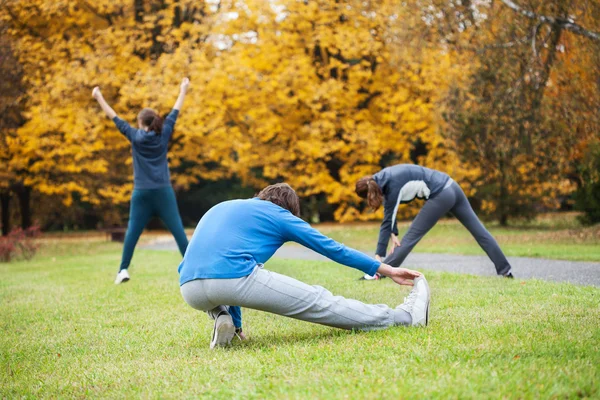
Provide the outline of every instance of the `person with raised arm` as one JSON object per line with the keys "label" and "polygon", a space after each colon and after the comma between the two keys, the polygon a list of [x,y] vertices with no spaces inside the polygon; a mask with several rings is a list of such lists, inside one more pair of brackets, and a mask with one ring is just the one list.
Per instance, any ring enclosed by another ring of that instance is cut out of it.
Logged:
{"label": "person with raised arm", "polygon": [[174,192],[170,180],[170,174],[167,157],[168,144],[173,134],[174,126],[185,98],[189,85],[189,78],[184,78],[181,83],[179,95],[171,111],[164,120],[153,110],[149,108],[142,109],[137,116],[137,129],[131,126],[117,115],[104,99],[99,87],[93,89],[92,95],[98,102],[102,109],[131,144],[133,160],[134,180],[134,188],[131,199],[129,220],[124,243],[121,263],[114,284],[126,283],[130,278],[128,271],[135,247],[142,232],[146,225],[153,216],[158,216],[174,236],[180,252],[183,256],[186,250],[188,242],[179,212]]}

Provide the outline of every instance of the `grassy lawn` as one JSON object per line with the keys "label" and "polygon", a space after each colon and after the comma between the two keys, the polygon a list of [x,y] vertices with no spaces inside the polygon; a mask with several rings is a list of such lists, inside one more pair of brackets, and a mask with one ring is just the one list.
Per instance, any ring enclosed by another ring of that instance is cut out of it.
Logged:
{"label": "grassy lawn", "polygon": [[[485,225],[498,242],[507,256],[537,257],[578,261],[600,261],[600,225],[589,227],[581,227],[573,213],[562,213],[543,216],[534,221],[514,226],[504,227],[491,223]],[[414,249],[415,252],[481,255],[485,254],[467,230],[455,218],[439,222]],[[379,223],[366,223],[364,224],[338,225],[324,224],[319,226],[320,230],[335,239],[357,249],[374,252],[379,232]],[[398,225],[400,238],[407,230],[411,222],[400,222]]]}
{"label": "grassy lawn", "polygon": [[[341,398],[557,398],[600,397],[600,289],[530,280],[524,281],[429,272],[428,278],[433,294],[430,326],[424,329],[395,328],[371,333],[351,333],[244,309],[245,328],[251,340],[226,349],[208,350],[212,323],[209,318],[186,305],[179,294],[177,268],[180,258],[176,252],[138,251],[135,256],[131,282],[117,287],[112,283],[120,257],[120,245],[95,240],[64,239],[47,244],[33,261],[0,264],[0,293],[1,355],[0,398],[85,398]],[[356,272],[332,263],[273,260],[266,267],[313,284],[320,284],[339,294],[370,302],[397,305],[409,291],[386,280],[378,282],[356,281]]]}

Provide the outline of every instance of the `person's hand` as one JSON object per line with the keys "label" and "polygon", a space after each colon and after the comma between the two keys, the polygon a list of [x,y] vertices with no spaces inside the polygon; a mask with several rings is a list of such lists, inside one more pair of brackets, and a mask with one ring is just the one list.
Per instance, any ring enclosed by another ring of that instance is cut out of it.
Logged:
{"label": "person's hand", "polygon": [[189,78],[185,77],[186,78],[183,78],[180,88],[182,92],[186,93],[189,86],[190,83]]}
{"label": "person's hand", "polygon": [[382,263],[378,269],[377,272],[392,279],[396,284],[402,285],[413,286],[413,280],[423,274],[417,271],[404,268],[395,268],[387,264]]}
{"label": "person's hand", "polygon": [[420,272],[414,270],[403,268],[394,268],[393,274],[389,277],[395,282],[400,285],[404,285],[413,286],[414,284],[413,280],[422,275]]}
{"label": "person's hand", "polygon": [[383,261],[381,256],[377,255],[376,254],[374,258],[378,261],[381,262]]}
{"label": "person's hand", "polygon": [[102,95],[99,86],[95,86],[92,92],[92,94],[93,98],[97,99],[101,97],[102,97]]}
{"label": "person's hand", "polygon": [[391,233],[392,247],[392,252],[396,247],[400,247],[401,245],[401,243],[398,238],[394,233]]}

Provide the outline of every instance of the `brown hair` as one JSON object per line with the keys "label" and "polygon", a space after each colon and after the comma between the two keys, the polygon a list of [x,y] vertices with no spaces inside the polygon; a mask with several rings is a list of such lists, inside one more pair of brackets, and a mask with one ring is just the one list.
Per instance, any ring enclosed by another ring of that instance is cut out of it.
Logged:
{"label": "brown hair", "polygon": [[161,117],[153,110],[149,108],[143,108],[138,115],[138,120],[141,124],[143,126],[148,128],[148,131],[154,131],[157,135],[161,135],[163,125],[163,121]]}
{"label": "brown hair", "polygon": [[356,182],[355,191],[358,196],[362,198],[366,198],[368,204],[373,210],[377,210],[381,205],[383,201],[383,194],[381,189],[375,181],[372,176],[373,175],[369,175],[361,178]]}
{"label": "brown hair", "polygon": [[268,186],[260,191],[257,196],[259,199],[269,201],[289,211],[295,216],[300,217],[300,207],[299,198],[295,191],[286,183],[280,183]]}

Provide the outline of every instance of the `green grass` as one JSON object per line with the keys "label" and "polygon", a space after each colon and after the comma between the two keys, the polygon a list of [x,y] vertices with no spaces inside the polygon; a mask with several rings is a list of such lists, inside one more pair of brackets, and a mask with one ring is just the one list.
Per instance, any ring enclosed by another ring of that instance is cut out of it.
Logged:
{"label": "green grass", "polygon": [[[186,305],[179,294],[177,268],[179,257],[175,252],[136,251],[131,282],[117,287],[112,283],[120,257],[120,245],[95,240],[49,243],[34,261],[0,264],[1,338],[0,398],[275,398],[370,398],[600,398],[600,289],[530,280],[523,281],[428,272],[432,301],[430,326],[425,329],[395,328],[371,333],[352,333],[249,310],[244,310],[244,324],[250,340],[227,349],[208,350],[212,324],[208,317]],[[310,283],[323,285],[335,293],[373,303],[399,304],[409,289],[396,286],[389,280],[374,282],[356,281],[357,272],[332,263],[272,260],[266,267]]]}
{"label": "green grass", "polygon": [[[600,225],[589,227],[580,226],[573,213],[562,213],[562,214],[543,216],[532,222],[504,228],[492,223],[485,225],[498,242],[507,256],[536,257],[577,261],[600,261]],[[480,255],[485,254],[467,230],[456,219],[448,219],[440,222],[429,232],[415,248],[414,252]],[[367,251],[374,252],[379,232],[379,224],[367,223],[363,224],[336,225],[324,224],[318,228],[326,234],[352,247]],[[400,222],[398,227],[400,238],[407,230],[411,222]]]}

